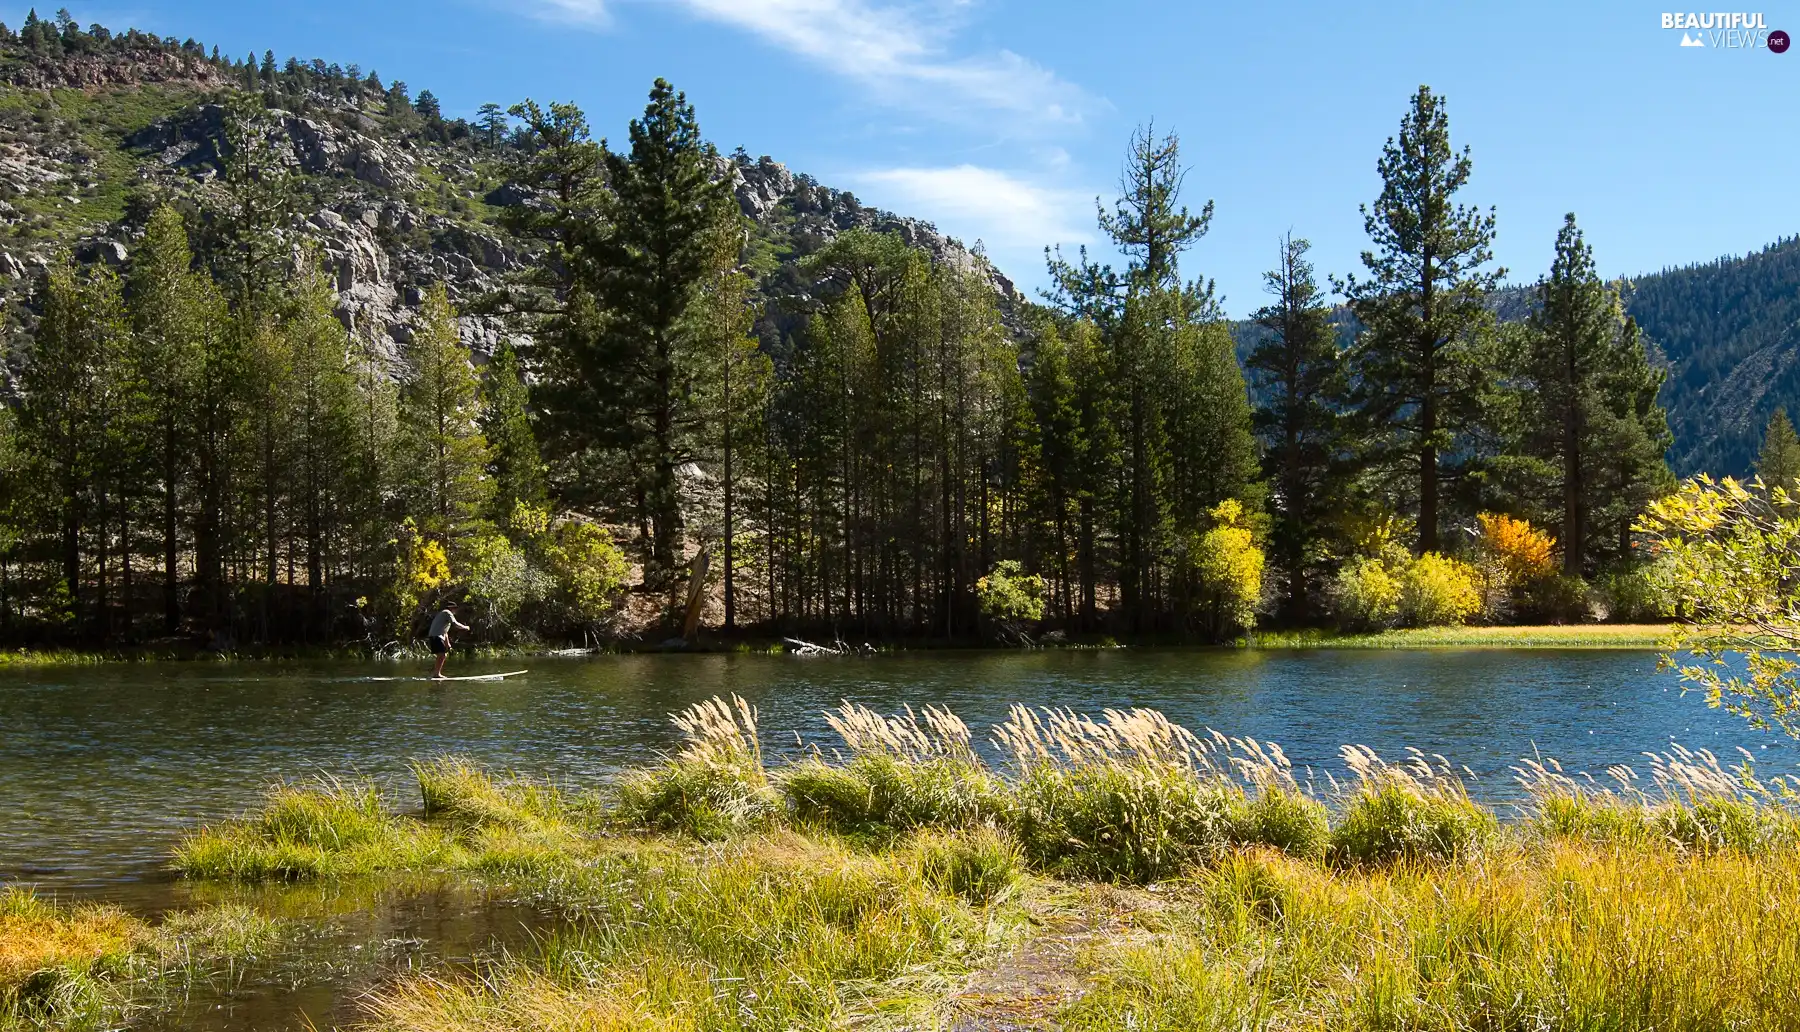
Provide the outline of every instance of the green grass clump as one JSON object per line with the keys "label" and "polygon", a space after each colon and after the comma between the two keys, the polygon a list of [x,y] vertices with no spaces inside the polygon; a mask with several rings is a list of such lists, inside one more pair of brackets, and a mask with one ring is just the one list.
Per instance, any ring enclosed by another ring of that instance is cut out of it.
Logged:
{"label": "green grass clump", "polygon": [[269,790],[260,813],[204,829],[184,839],[176,849],[172,867],[186,877],[241,881],[298,880],[447,865],[456,846],[444,831],[387,813],[372,783],[328,780],[312,786],[280,785]]}
{"label": "green grass clump", "polygon": [[1746,752],[1742,765],[1728,769],[1711,752],[1677,748],[1651,757],[1652,782],[1648,790],[1637,783],[1635,773],[1626,768],[1612,768],[1610,784],[1567,776],[1556,763],[1527,760],[1516,770],[1532,799],[1526,824],[1542,836],[1639,847],[1650,841],[1661,841],[1687,853],[1706,854],[1727,851],[1751,854],[1792,848],[1800,839],[1800,816],[1793,807],[1794,786],[1782,777],[1766,783],[1759,778]]}
{"label": "green grass clump", "polygon": [[1239,846],[1265,846],[1296,857],[1311,859],[1323,857],[1331,841],[1329,811],[1324,804],[1296,789],[1277,783],[1264,786],[1258,793],[1246,797],[1238,811],[1231,835],[1233,844]]}
{"label": "green grass clump", "polygon": [[469,870],[505,877],[546,876],[579,864],[592,852],[591,817],[584,805],[569,803],[554,786],[517,777],[499,778],[463,758],[444,757],[413,764],[427,813],[425,821],[390,813],[371,783],[328,780],[309,786],[280,785],[270,790],[261,811],[189,835],[177,848],[173,864],[176,872],[191,878],[252,882],[309,880],[402,871]]}
{"label": "green grass clump", "polygon": [[1144,884],[1172,877],[1221,853],[1231,842],[1231,830],[1239,824],[1242,797],[1179,768],[1121,762],[1106,766],[1048,767],[1028,771],[1018,784],[1013,824],[1031,861],[1043,869],[1077,876]]}
{"label": "green grass clump", "polygon": [[411,764],[420,787],[424,816],[460,825],[528,829],[562,821],[569,809],[560,792],[550,785],[522,778],[497,779],[481,766],[463,757],[445,756]]}
{"label": "green grass clump", "polygon": [[927,706],[922,717],[909,710],[902,716],[884,717],[864,707],[847,704],[826,718],[838,732],[851,756],[845,764],[830,764],[817,756],[779,771],[774,780],[791,815],[804,824],[846,832],[887,837],[925,827],[970,827],[995,820],[1005,808],[1006,788],[973,752],[967,726],[947,710]]}
{"label": "green grass clump", "polygon": [[658,831],[680,832],[707,840],[718,840],[733,833],[767,826],[779,815],[781,802],[764,767],[756,731],[756,709],[736,696],[730,704],[718,698],[694,705],[672,718],[687,740],[683,750],[656,767],[627,774],[617,785],[616,816],[625,823]]}
{"label": "green grass clump", "polygon": [[221,906],[169,913],[155,926],[111,906],[59,904],[17,887],[0,888],[0,1032],[29,1029],[98,1030],[124,1027],[128,1017],[171,1007],[187,987],[209,978],[225,962],[238,963],[270,949],[280,938],[280,923],[240,906]]}
{"label": "green grass clump", "polygon": [[1440,861],[1458,859],[1476,852],[1499,831],[1499,823],[1493,813],[1470,800],[1463,785],[1444,764],[1434,768],[1415,752],[1413,762],[1403,766],[1386,765],[1371,751],[1351,746],[1343,750],[1359,782],[1330,838],[1330,855],[1340,863],[1371,865],[1408,861]]}
{"label": "green grass clump", "polygon": [[989,904],[1003,897],[1017,885],[1024,873],[1025,858],[1017,841],[1004,831],[991,827],[953,831],[929,830],[916,834],[905,845],[902,852],[909,855],[926,884],[979,905]]}
{"label": "green grass clump", "polygon": [[879,1019],[892,1025],[923,1021],[932,996],[948,990],[950,972],[990,955],[1011,927],[928,882],[908,851],[875,857],[831,842],[779,834],[741,838],[696,856],[614,856],[557,886],[558,898],[580,908],[591,921],[549,938],[537,960],[509,960],[478,978],[406,977],[372,999],[377,1032],[574,1029],[590,1032],[636,1032],[641,1029],[722,1030],[833,1028]]}

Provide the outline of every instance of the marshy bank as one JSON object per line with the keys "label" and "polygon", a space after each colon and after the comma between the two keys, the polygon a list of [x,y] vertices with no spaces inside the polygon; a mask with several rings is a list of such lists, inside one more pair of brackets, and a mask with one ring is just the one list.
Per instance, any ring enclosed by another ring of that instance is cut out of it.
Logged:
{"label": "marshy bank", "polygon": [[[1517,805],[1493,806],[1471,798],[1463,770],[1419,753],[1388,762],[1367,748],[1345,747],[1339,774],[1298,770],[1274,743],[1191,731],[1151,710],[1074,711],[1015,708],[984,736],[941,707],[888,715],[850,704],[821,715],[830,732],[783,756],[767,755],[755,708],[741,699],[712,699],[678,714],[679,749],[613,779],[525,777],[445,755],[414,763],[415,795],[397,800],[356,777],[328,777],[276,785],[258,808],[187,835],[169,862],[188,884],[252,901],[155,924],[102,908],[55,906],[14,891],[7,905],[36,923],[36,953],[10,958],[0,1027],[93,1028],[92,1013],[32,986],[73,985],[117,1014],[156,1015],[156,961],[177,942],[199,966],[270,949],[298,920],[271,915],[275,898],[369,900],[429,881],[527,905],[547,918],[529,935],[474,956],[386,965],[328,1013],[333,1026],[371,1030],[922,1028],[1222,1029],[1789,1028],[1800,1020],[1800,822],[1789,782],[1743,762],[1676,749],[1590,779],[1535,760],[1516,764]],[[216,912],[256,931],[220,936]]]}

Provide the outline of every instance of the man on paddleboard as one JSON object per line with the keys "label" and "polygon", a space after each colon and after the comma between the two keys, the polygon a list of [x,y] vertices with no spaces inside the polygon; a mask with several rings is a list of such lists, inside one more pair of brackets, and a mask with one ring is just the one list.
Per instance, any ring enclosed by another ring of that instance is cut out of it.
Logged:
{"label": "man on paddleboard", "polygon": [[444,666],[451,647],[449,634],[451,629],[470,630],[469,626],[462,624],[456,619],[455,612],[458,604],[453,601],[447,603],[432,619],[428,633],[428,644],[431,651],[436,657],[436,664],[433,679],[442,679]]}

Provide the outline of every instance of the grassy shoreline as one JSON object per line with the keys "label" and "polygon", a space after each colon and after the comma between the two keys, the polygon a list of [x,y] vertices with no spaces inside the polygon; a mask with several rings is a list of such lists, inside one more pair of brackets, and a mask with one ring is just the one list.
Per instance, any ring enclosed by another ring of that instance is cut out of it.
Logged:
{"label": "grassy shoreline", "polygon": [[[1258,633],[1232,647],[1271,651],[1297,649],[1426,649],[1441,648],[1654,650],[1662,647],[1674,627],[1667,624],[1629,625],[1588,624],[1407,629],[1367,634],[1345,634],[1330,630],[1268,631]],[[258,663],[321,661],[413,662],[430,660],[424,648],[374,657],[362,646],[328,646],[255,649],[220,653],[192,647],[152,646],[105,650],[0,650],[0,669],[164,662]],[[458,659],[556,658],[580,651],[536,645],[504,646],[476,645],[457,649]],[[700,643],[684,651],[698,653],[779,653],[783,647],[780,639],[735,639]],[[986,651],[970,643],[929,644],[911,643],[883,651],[912,652]],[[664,651],[658,647],[615,643],[585,653],[597,655]],[[1126,646],[1147,649],[1194,647],[1160,639]],[[1096,643],[1076,642],[1061,647],[1080,649],[1094,647]],[[1095,641],[1116,648],[1111,638]]]}
{"label": "grassy shoreline", "polygon": [[1247,643],[1248,647],[1264,650],[1301,649],[1412,649],[1453,648],[1534,649],[1608,649],[1653,650],[1662,648],[1677,627],[1670,624],[1578,624],[1574,625],[1472,626],[1393,630],[1367,634],[1343,634],[1331,631],[1274,631],[1258,634]]}
{"label": "grassy shoreline", "polygon": [[793,761],[765,764],[753,707],[719,698],[676,715],[687,746],[662,762],[607,783],[572,784],[492,772],[450,756],[415,762],[420,805],[395,807],[365,782],[328,779],[273,788],[262,809],[190,834],[171,860],[181,877],[230,885],[382,885],[428,875],[511,892],[566,919],[534,945],[478,967],[407,970],[362,993],[359,1032],[525,1032],[531,1030],[734,1032],[774,1029],[1057,1027],[1076,1030],[1413,1029],[1478,1032],[1499,1028],[1775,1028],[1800,1026],[1800,819],[1789,782],[1678,749],[1654,759],[1649,776],[1593,780],[1527,760],[1516,769],[1529,801],[1510,815],[1472,801],[1450,763],[1416,754],[1393,764],[1355,745],[1343,750],[1350,777],[1326,786],[1298,782],[1277,745],[1190,732],[1148,710],[1082,715],[1018,707],[992,734],[1006,761],[993,767],[972,752],[970,728],[944,709],[885,716],[849,704],[826,716],[840,743]]}

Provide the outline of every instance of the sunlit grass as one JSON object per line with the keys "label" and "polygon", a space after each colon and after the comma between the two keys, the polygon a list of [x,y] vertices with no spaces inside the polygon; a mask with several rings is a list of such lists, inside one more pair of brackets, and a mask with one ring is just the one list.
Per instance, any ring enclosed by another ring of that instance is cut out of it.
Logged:
{"label": "sunlit grass", "polygon": [[[984,762],[966,725],[942,709],[883,716],[850,704],[828,715],[841,743],[770,765],[751,705],[718,698],[677,715],[685,748],[618,783],[612,800],[444,757],[416,763],[423,816],[393,813],[366,784],[329,781],[274,789],[264,810],[190,838],[182,855],[241,858],[182,867],[192,876],[249,879],[433,872],[504,881],[568,922],[531,949],[470,970],[429,970],[393,982],[368,1000],[374,1032],[641,1029],[710,1030],[952,1026],[965,977],[1014,948],[1039,951],[1018,978],[1054,977],[1066,992],[1021,985],[1005,1013],[1071,1029],[1402,1029],[1445,1030],[1800,1028],[1800,823],[1790,782],[1680,748],[1651,758],[1647,777],[1619,767],[1590,778],[1537,758],[1516,768],[1527,800],[1502,812],[1473,799],[1450,761],[1416,752],[1390,763],[1362,746],[1343,749],[1348,777],[1300,781],[1276,744],[1188,730],[1149,709],[1086,714],[1018,707],[991,733],[1002,762]],[[1066,900],[1105,896],[1110,914],[1070,932]]]}
{"label": "sunlit grass", "polygon": [[476,978],[433,975],[406,979],[374,999],[375,1028],[395,1032],[416,1030],[785,1029],[842,1027],[854,1017],[922,1018],[958,972],[1004,946],[1021,914],[1002,901],[1018,872],[1009,867],[1010,847],[989,833],[938,835],[880,855],[860,852],[833,840],[779,833],[755,835],[679,857],[619,854],[557,886],[559,899],[580,902],[583,924],[551,938],[538,957],[512,959]]}
{"label": "sunlit grass", "polygon": [[172,912],[154,925],[112,906],[60,904],[18,887],[0,888],[0,1030],[47,1029],[109,1029],[123,1026],[131,1016],[167,1008],[185,989],[210,979],[222,965],[242,963],[269,950],[280,938],[280,923],[240,905]]}
{"label": "sunlit grass", "polygon": [[1163,913],[1161,935],[1098,944],[1087,957],[1091,990],[1059,1017],[1067,1028],[1085,1030],[1404,1029],[1629,1029],[1692,1030],[1793,1028],[1800,1019],[1800,945],[1792,915],[1800,903],[1800,865],[1792,855],[1749,857],[1736,853],[1697,858],[1654,842],[1626,850],[1565,841],[1488,851],[1453,863],[1332,870],[1270,852],[1247,853],[1197,876],[1187,905]]}
{"label": "sunlit grass", "polygon": [[1675,628],[1666,624],[1574,624],[1566,625],[1498,626],[1487,627],[1471,626],[1401,629],[1369,634],[1345,634],[1330,630],[1260,631],[1249,644],[1258,649],[1340,648],[1345,649],[1489,648],[1575,648],[1653,650],[1662,648]]}

